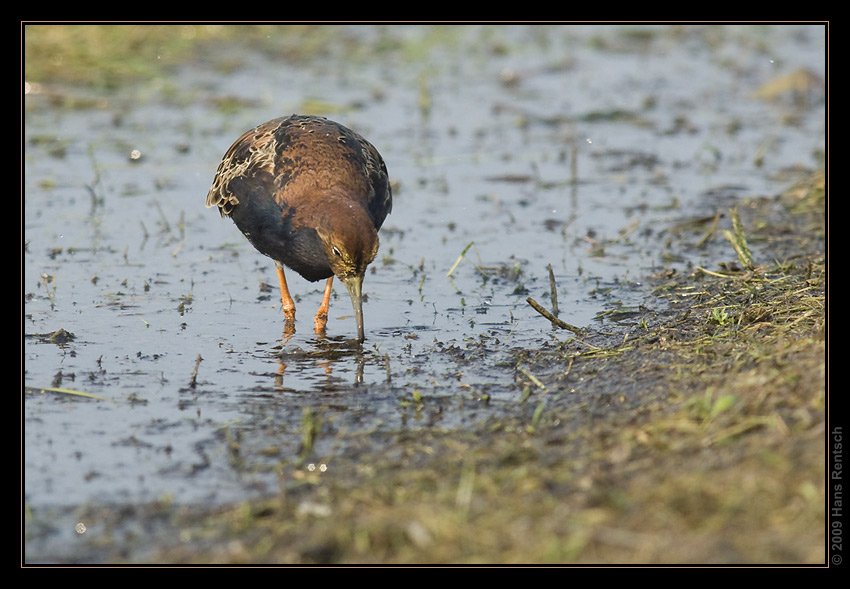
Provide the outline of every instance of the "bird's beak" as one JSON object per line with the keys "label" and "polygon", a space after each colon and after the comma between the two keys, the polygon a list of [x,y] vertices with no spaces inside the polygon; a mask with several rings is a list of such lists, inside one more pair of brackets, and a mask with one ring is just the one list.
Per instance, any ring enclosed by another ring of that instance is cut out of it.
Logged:
{"label": "bird's beak", "polygon": [[365,339],[362,306],[362,287],[363,275],[356,275],[354,276],[340,279],[346,287],[350,295],[354,311],[358,335],[358,340],[362,343]]}

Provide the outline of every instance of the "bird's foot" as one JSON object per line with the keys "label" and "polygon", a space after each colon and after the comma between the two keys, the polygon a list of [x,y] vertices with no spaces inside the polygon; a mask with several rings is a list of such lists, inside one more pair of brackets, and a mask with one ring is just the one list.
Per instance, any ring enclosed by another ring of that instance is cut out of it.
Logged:
{"label": "bird's foot", "polygon": [[324,335],[326,330],[327,318],[328,317],[327,313],[322,313],[320,310],[315,316],[314,321],[315,333],[318,335]]}

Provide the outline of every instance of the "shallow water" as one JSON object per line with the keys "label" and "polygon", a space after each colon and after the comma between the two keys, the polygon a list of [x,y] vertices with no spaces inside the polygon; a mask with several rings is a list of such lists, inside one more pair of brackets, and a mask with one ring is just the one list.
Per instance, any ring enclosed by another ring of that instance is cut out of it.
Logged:
{"label": "shallow water", "polygon": [[[42,94],[28,94],[25,124],[24,291],[24,474],[27,506],[62,507],[98,502],[132,503],[166,498],[181,503],[237,501],[277,490],[276,464],[297,462],[304,411],[320,411],[325,425],[309,460],[330,465],[347,432],[463,427],[466,422],[515,408],[522,392],[507,354],[512,349],[545,347],[574,336],[554,329],[525,302],[529,296],[550,307],[548,264],[556,279],[561,318],[580,327],[604,325],[598,315],[622,307],[636,311],[625,320],[630,325],[651,314],[644,279],[654,271],[735,259],[734,251],[720,239],[702,251],[691,246],[702,234],[681,236],[670,229],[685,218],[727,211],[741,196],[774,195],[796,178],[789,170],[815,167],[825,147],[824,97],[815,90],[803,109],[789,99],[757,100],[751,94],[765,82],[802,68],[824,78],[824,29],[816,26],[703,28],[677,34],[662,26],[649,41],[630,40],[634,27],[462,27],[453,46],[437,46],[425,56],[348,62],[335,54],[319,63],[292,64],[241,48],[242,67],[223,76],[212,57],[176,72],[172,94],[153,86],[110,97],[104,109],[51,109]],[[347,293],[337,287],[324,339],[311,331],[323,284],[289,279],[298,309],[298,332],[285,339],[273,263],[255,252],[230,221],[202,205],[222,154],[245,129],[299,110],[309,97],[335,106],[322,113],[358,131],[381,150],[396,186],[393,211],[381,233],[381,249],[364,282],[366,343],[352,346],[355,329]],[[231,96],[253,102],[234,114],[223,114],[212,99]],[[415,390],[440,412],[420,415],[408,404]],[[37,391],[49,387],[84,391],[100,399]],[[385,29],[363,26],[351,31],[365,42]],[[74,335],[66,344],[45,338],[61,328]],[[409,27],[393,32],[406,38],[424,34],[425,28]],[[238,459],[227,448],[235,436],[243,448]],[[422,112],[423,83],[431,106]]]}

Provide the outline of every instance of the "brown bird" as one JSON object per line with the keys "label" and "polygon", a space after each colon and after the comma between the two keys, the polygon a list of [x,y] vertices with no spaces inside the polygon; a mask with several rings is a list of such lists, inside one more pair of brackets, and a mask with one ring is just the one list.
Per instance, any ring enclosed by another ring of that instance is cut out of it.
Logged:
{"label": "brown bird", "polygon": [[322,302],[315,316],[315,332],[323,333],[326,325],[333,279],[336,275],[347,288],[353,305],[359,341],[365,340],[362,307],[362,283],[367,266],[374,260],[378,249],[378,231],[392,208],[392,198],[386,166],[378,150],[361,136],[342,125],[322,117],[294,115],[267,122],[243,134],[225,153],[206,199],[206,207],[218,207],[221,215],[231,217],[239,229],[259,252],[271,258],[276,264],[286,325],[294,328],[295,306],[287,286],[283,267],[291,268],[309,281],[327,280]]}

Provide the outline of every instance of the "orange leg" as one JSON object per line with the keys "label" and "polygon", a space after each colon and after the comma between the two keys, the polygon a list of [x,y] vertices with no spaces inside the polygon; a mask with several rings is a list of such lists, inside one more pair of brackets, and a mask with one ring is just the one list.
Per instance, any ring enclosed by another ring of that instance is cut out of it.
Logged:
{"label": "orange leg", "polygon": [[333,280],[333,275],[327,281],[322,302],[315,316],[314,322],[316,333],[319,334],[324,333],[326,326]]}
{"label": "orange leg", "polygon": [[289,292],[284,272],[283,266],[279,265],[276,265],[280,285],[282,306],[283,312],[287,323],[294,323],[295,319],[295,304]]}

